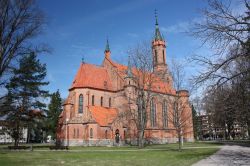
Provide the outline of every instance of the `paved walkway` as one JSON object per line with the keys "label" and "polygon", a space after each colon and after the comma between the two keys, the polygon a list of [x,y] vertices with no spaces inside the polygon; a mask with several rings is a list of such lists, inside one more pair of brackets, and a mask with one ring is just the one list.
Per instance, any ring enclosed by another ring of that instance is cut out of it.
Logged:
{"label": "paved walkway", "polygon": [[250,147],[245,147],[233,145],[232,146],[226,145],[219,150],[219,151],[205,159],[202,160],[193,165],[194,166],[250,166]]}

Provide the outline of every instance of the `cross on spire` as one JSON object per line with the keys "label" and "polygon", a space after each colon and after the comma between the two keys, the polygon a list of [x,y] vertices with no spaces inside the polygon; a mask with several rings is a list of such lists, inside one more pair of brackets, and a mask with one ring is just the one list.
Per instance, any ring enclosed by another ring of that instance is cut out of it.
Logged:
{"label": "cross on spire", "polygon": [[156,21],[155,26],[155,38],[154,36],[155,40],[163,40],[162,36],[159,29],[158,22],[158,18],[157,11],[155,8],[155,17]]}
{"label": "cross on spire", "polygon": [[158,25],[158,21],[157,10],[155,8],[155,17],[156,21],[155,25]]}

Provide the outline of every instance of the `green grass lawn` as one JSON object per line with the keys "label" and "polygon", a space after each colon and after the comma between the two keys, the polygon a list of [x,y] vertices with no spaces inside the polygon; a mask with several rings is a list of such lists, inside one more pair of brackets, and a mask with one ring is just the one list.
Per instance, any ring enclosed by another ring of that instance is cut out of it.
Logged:
{"label": "green grass lawn", "polygon": [[[152,166],[173,165],[177,166],[179,165],[183,166],[190,165],[214,153],[218,150],[217,144],[203,143],[189,143],[184,145],[184,149],[179,153],[177,144],[155,145],[148,146],[143,149],[139,149],[135,147],[71,147],[69,151],[50,151],[44,148],[34,149],[34,151],[10,151],[3,148],[5,146],[0,146],[0,165],[6,166],[11,165],[26,165],[24,166],[34,165],[47,166],[68,165],[75,166],[82,165],[91,166],[95,165],[102,166],[118,166],[122,165],[145,166]],[[199,148],[192,148],[193,147],[201,147]]]}

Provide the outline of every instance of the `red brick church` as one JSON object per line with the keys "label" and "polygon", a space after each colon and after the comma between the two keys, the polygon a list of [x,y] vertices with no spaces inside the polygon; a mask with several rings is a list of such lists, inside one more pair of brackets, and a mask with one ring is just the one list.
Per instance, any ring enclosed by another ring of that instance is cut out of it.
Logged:
{"label": "red brick church", "polygon": [[[127,94],[132,92],[136,98],[136,87],[132,88],[133,84],[128,80],[131,74],[131,65],[127,66],[114,62],[111,57],[111,52],[107,41],[104,58],[101,66],[82,62],[69,90],[69,94],[63,106],[64,108],[60,116],[58,131],[57,136],[65,145],[102,146],[111,145],[137,144],[138,132],[136,126],[131,122],[129,118],[122,120],[118,118],[120,113],[126,112],[129,108],[126,106],[129,102]],[[189,97],[187,90],[177,91],[173,88],[171,75],[168,74],[163,77],[159,78],[154,89],[151,90],[156,94],[150,103],[154,106],[149,108],[148,112],[151,112],[146,126],[145,135],[146,142],[155,143],[170,143],[178,141],[176,130],[172,122],[167,119],[173,114],[167,114],[173,110],[173,103],[165,98],[173,98],[177,93],[181,95],[182,100],[187,101],[186,112],[191,114],[191,108],[188,103]],[[155,31],[155,35],[152,44],[152,54],[154,61],[154,67],[153,71],[155,75],[164,72],[169,73],[167,68],[166,59],[166,44],[159,30],[157,19],[156,18]],[[193,141],[193,136],[192,117],[190,116],[187,124],[183,130],[183,137],[185,141]],[[136,103],[131,103],[133,108],[137,109]]]}

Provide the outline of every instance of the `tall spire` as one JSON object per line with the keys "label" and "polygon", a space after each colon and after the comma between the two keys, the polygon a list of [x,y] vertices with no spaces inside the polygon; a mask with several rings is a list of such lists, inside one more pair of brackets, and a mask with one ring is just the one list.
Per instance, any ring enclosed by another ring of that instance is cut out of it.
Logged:
{"label": "tall spire", "polygon": [[157,10],[155,8],[155,17],[156,21],[155,26],[155,38],[154,36],[155,40],[163,40],[162,36],[159,29],[158,22]]}
{"label": "tall spire", "polygon": [[133,77],[131,64],[130,61],[130,55],[128,58],[128,66],[127,73],[127,77],[131,77],[129,78]]}
{"label": "tall spire", "polygon": [[105,58],[110,59],[111,51],[110,50],[108,38],[107,39],[105,50],[104,52],[105,54]]}
{"label": "tall spire", "polygon": [[108,38],[107,37],[106,47],[105,48],[105,52],[110,52],[110,50]]}
{"label": "tall spire", "polygon": [[157,10],[155,8],[155,17],[156,21],[155,25],[158,26],[158,21]]}

